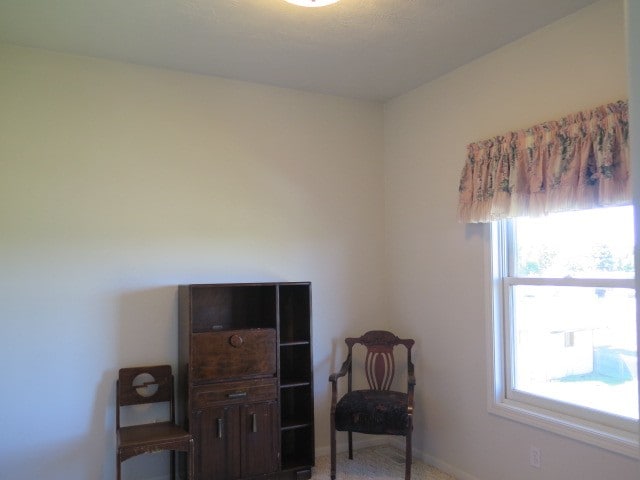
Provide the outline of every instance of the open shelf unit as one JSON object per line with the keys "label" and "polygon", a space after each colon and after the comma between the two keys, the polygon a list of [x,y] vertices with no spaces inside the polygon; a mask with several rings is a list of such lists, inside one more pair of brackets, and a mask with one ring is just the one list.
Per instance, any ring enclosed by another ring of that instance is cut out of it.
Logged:
{"label": "open shelf unit", "polygon": [[311,290],[309,284],[280,285],[278,292],[279,346],[279,362],[281,427],[281,466],[283,470],[304,468],[308,465],[310,474],[310,467],[314,465],[314,420],[313,371],[311,327]]}
{"label": "open shelf unit", "polygon": [[[311,286],[309,282],[297,283],[277,283],[184,285],[179,287],[179,363],[178,416],[196,437],[196,471],[193,480],[220,480],[259,477],[267,479],[310,479],[314,460],[314,413],[311,311]],[[247,414],[253,419],[262,418],[258,436],[245,430]]]}

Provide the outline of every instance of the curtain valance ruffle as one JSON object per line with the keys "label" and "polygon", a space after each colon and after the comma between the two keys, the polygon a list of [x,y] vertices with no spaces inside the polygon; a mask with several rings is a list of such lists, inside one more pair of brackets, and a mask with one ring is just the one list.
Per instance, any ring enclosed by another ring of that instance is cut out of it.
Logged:
{"label": "curtain valance ruffle", "polygon": [[592,110],[570,115],[558,121],[547,122],[527,129],[470,144],[459,187],[459,219],[463,222],[485,222],[517,216],[537,216],[559,211],[594,208],[604,206],[630,204],[632,199],[628,139],[628,106],[626,101],[619,101]]}

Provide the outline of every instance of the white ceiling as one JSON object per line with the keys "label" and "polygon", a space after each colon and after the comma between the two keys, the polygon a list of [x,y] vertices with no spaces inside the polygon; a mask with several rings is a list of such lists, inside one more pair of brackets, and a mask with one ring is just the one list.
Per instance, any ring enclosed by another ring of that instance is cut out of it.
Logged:
{"label": "white ceiling", "polygon": [[344,0],[325,8],[304,8],[291,5],[282,0],[0,0],[0,41],[122,61],[343,96],[375,100],[385,100],[406,92],[451,70],[594,2],[590,0]]}

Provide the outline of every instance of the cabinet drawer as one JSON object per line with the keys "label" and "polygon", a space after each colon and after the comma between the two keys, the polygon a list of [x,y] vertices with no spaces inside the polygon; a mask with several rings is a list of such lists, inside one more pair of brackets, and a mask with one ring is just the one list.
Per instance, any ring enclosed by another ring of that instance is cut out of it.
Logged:
{"label": "cabinet drawer", "polygon": [[228,330],[217,332],[198,333],[192,336],[192,352],[191,377],[194,382],[230,379],[248,376],[276,376],[276,334],[275,329],[244,329],[242,330]]}
{"label": "cabinet drawer", "polygon": [[196,409],[223,404],[242,403],[251,403],[259,401],[272,400],[277,398],[277,379],[256,379],[256,380],[232,382],[227,382],[223,384],[196,387],[193,391],[193,401],[192,408]]}

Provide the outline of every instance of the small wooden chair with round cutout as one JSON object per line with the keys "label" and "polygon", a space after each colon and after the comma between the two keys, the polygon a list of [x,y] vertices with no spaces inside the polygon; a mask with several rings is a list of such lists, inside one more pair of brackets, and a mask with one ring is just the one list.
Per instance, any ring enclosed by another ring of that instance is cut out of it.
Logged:
{"label": "small wooden chair with round cutout", "polygon": [[[116,423],[117,445],[117,480],[121,480],[121,463],[130,458],[141,454],[162,451],[171,451],[171,479],[175,480],[175,452],[180,450],[188,454],[187,478],[191,480],[193,474],[194,456],[194,440],[190,433],[175,423],[174,379],[170,365],[124,368],[120,369],[116,389]],[[170,410],[167,421],[120,426],[120,413],[121,407],[150,404],[163,402],[169,404]]]}
{"label": "small wooden chair with round cutout", "polygon": [[[411,357],[411,350],[414,343],[414,339],[401,339],[389,331],[373,330],[358,338],[345,338],[348,349],[348,355],[339,372],[330,375],[329,380],[332,385],[332,399],[330,417],[331,479],[336,480],[336,431],[348,431],[349,459],[353,459],[352,432],[369,434],[400,435],[406,437],[405,463],[405,480],[410,480],[412,459],[412,444],[414,389],[415,384],[414,367]],[[396,370],[394,351],[395,346],[405,346],[407,353],[407,380],[406,393],[391,390]],[[366,356],[364,360],[364,372],[369,388],[362,390],[352,390],[353,350],[356,345],[366,348]],[[347,375],[348,389],[338,402],[338,380]]]}

